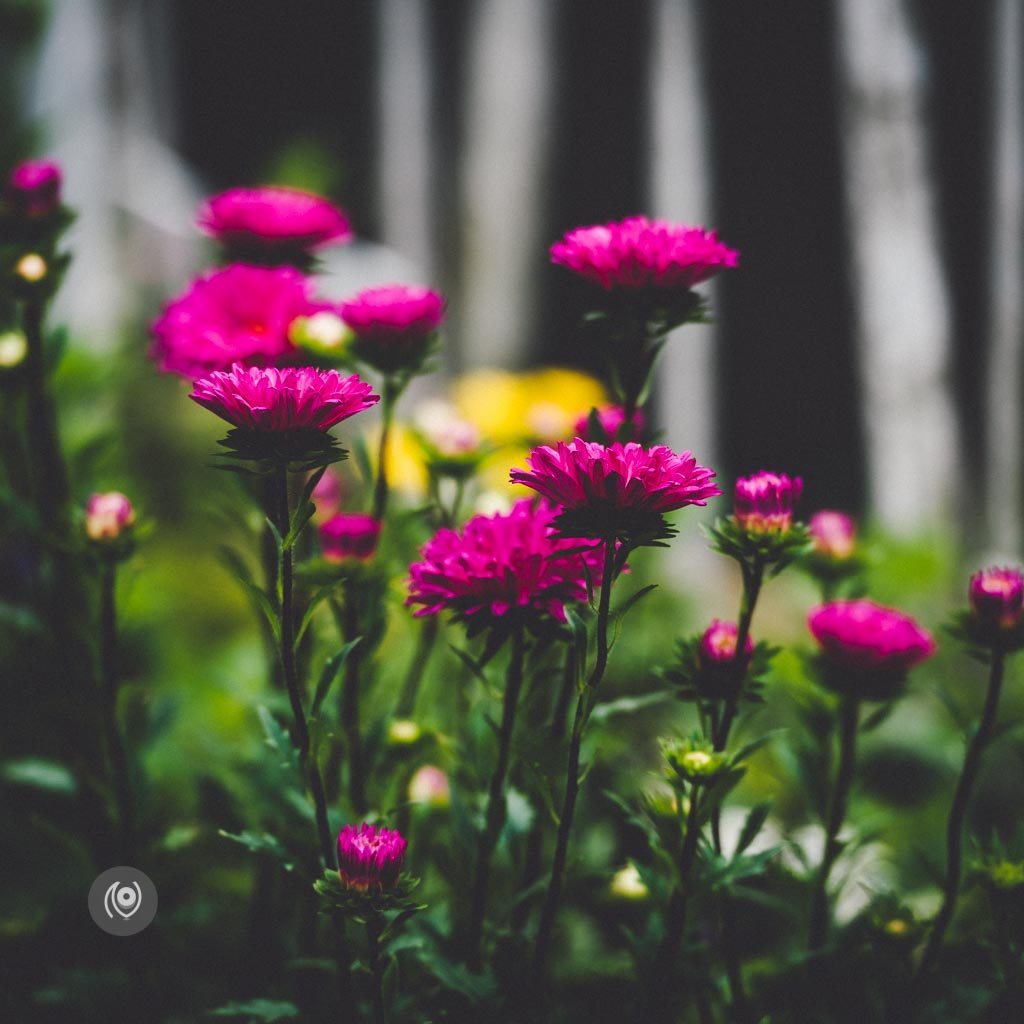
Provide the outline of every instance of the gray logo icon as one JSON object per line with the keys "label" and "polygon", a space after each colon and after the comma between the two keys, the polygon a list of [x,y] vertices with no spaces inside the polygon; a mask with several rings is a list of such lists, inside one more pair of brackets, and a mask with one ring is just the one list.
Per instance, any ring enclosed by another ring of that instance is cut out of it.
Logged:
{"label": "gray logo icon", "polygon": [[119,936],[129,936],[137,934],[146,928],[154,919],[158,904],[157,891],[151,879],[144,872],[132,867],[122,866],[108,869],[98,876],[91,886],[88,897],[88,909],[95,923],[107,933]]}

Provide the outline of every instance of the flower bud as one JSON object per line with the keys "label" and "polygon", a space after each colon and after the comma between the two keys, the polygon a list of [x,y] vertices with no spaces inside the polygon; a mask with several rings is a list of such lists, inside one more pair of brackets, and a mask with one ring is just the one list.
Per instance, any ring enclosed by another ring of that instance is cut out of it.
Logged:
{"label": "flower bud", "polygon": [[[605,443],[621,439],[619,435],[626,421],[624,407],[617,405],[607,405],[594,410],[603,436],[594,436],[591,427],[591,413],[589,412],[579,417],[574,425],[574,434],[588,441],[596,441]],[[641,409],[635,409],[625,440],[638,440],[643,432],[645,424],[644,414]]]}
{"label": "flower bud", "polygon": [[672,772],[687,782],[694,785],[711,783],[726,767],[726,759],[723,755],[714,751],[709,745],[693,740],[662,741],[663,754]]}
{"label": "flower bud", "polygon": [[15,272],[25,283],[34,284],[42,280],[48,272],[48,266],[44,258],[37,253],[28,253],[20,258],[15,265]]}
{"label": "flower bud", "polygon": [[321,525],[338,513],[344,494],[344,490],[341,478],[337,472],[332,467],[328,467],[312,491],[310,497],[316,508],[313,519],[317,525]]}
{"label": "flower bud", "polygon": [[44,160],[27,160],[17,165],[9,175],[4,192],[4,197],[9,207],[21,215],[29,217],[42,217],[60,206],[62,177],[60,168],[55,162]]}
{"label": "flower bud", "polygon": [[126,496],[119,492],[94,493],[87,502],[85,517],[85,533],[91,541],[104,543],[120,539],[135,523],[135,514],[132,504]]}
{"label": "flower bud", "polygon": [[321,311],[309,316],[301,316],[294,319],[288,329],[289,340],[295,345],[315,354],[330,357],[338,357],[344,354],[353,335],[338,314],[328,311]]}
{"label": "flower bud", "polygon": [[427,805],[429,807],[439,809],[447,808],[450,803],[450,785],[446,773],[441,769],[432,765],[424,765],[415,772],[410,781],[408,788],[408,798],[411,803]]}
{"label": "flower bud", "polygon": [[410,745],[416,743],[422,735],[422,731],[418,723],[410,719],[395,719],[388,726],[388,741],[394,745],[399,746]]}
{"label": "flower bud", "polygon": [[813,553],[818,557],[835,562],[847,561],[853,556],[856,545],[856,524],[851,517],[839,511],[824,510],[816,513],[810,519],[809,530],[813,545]]}
{"label": "flower bud", "polygon": [[635,865],[631,862],[619,870],[613,875],[610,885],[610,891],[613,896],[625,900],[645,900],[649,895],[649,888],[643,881],[639,872]]}
{"label": "flower bud", "polygon": [[978,572],[971,577],[969,588],[970,605],[975,618],[980,624],[1004,630],[1011,630],[1019,625],[1024,615],[1024,577],[1019,569],[991,567]]}
{"label": "flower bud", "polygon": [[324,556],[328,561],[339,562],[349,559],[367,561],[375,554],[381,530],[381,522],[368,514],[336,514],[320,526],[319,531]]}
{"label": "flower bud", "polygon": [[347,825],[339,832],[337,846],[340,879],[345,887],[362,892],[386,892],[394,888],[399,878],[407,844],[398,831],[364,823],[359,826]]}
{"label": "flower bud", "polygon": [[742,528],[752,534],[787,534],[792,525],[793,511],[802,491],[802,478],[762,471],[749,477],[738,479],[735,486],[734,503],[735,518]]}
{"label": "flower bud", "polygon": [[[699,649],[699,657],[702,668],[713,668],[724,664],[729,665],[735,661],[738,636],[738,629],[735,623],[714,619],[701,638]],[[749,659],[754,649],[753,639],[748,635],[744,647],[744,660]]]}
{"label": "flower bud", "polygon": [[0,370],[14,369],[23,362],[28,351],[27,338],[19,331],[8,331],[0,335]]}

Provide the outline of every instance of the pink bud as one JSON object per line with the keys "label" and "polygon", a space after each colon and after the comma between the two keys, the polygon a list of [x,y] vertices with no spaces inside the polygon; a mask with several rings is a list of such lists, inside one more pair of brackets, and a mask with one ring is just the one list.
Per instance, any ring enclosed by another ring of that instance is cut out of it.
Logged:
{"label": "pink bud", "polygon": [[382,892],[393,889],[399,878],[407,843],[398,831],[364,823],[359,826],[345,825],[338,835],[337,848],[340,879],[346,887],[363,892],[371,891]]}
{"label": "pink bud", "polygon": [[735,486],[734,505],[735,517],[740,526],[750,533],[787,533],[791,527],[794,507],[801,495],[803,483],[800,477],[791,478],[784,474],[762,471],[749,477],[738,479]]}
{"label": "pink bud", "polygon": [[[701,638],[699,650],[699,655],[702,665],[707,668],[723,664],[730,664],[735,660],[738,635],[738,629],[735,623],[714,619]],[[744,647],[745,660],[749,658],[754,648],[753,640],[748,634]]]}
{"label": "pink bud", "polygon": [[93,541],[102,542],[116,540],[128,529],[132,527],[135,521],[135,514],[132,504],[126,496],[119,492],[94,493],[87,501],[85,519],[85,531],[88,538]]}
{"label": "pink bud", "polygon": [[17,165],[9,175],[5,190],[5,199],[12,209],[25,216],[38,217],[49,213],[60,205],[62,177],[60,167],[54,162],[46,160],[27,160]]}
{"label": "pink bud", "polygon": [[809,523],[809,528],[813,543],[814,554],[836,561],[846,561],[854,554],[856,543],[856,523],[851,517],[839,511],[823,510],[812,516]]}
{"label": "pink bud", "polygon": [[1024,615],[1024,577],[1019,569],[990,567],[976,573],[970,578],[969,597],[972,610],[976,618],[982,623],[1008,630],[1016,627]]}
{"label": "pink bud", "polygon": [[320,526],[319,532],[324,555],[329,561],[340,561],[350,558],[365,561],[369,559],[375,554],[381,530],[381,522],[370,515],[360,514],[338,514],[333,516]]}

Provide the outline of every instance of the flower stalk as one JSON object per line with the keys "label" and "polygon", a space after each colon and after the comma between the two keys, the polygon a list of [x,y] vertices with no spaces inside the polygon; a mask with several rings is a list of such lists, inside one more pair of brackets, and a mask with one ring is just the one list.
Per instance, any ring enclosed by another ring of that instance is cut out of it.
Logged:
{"label": "flower stalk", "polygon": [[374,486],[372,516],[379,521],[383,521],[387,507],[389,492],[387,469],[390,438],[396,405],[402,389],[394,374],[386,374],[381,389],[381,432],[379,441],[377,463],[377,474]]}
{"label": "flower stalk", "polygon": [[533,973],[542,988],[549,950],[565,877],[567,856],[571,831],[580,785],[580,755],[583,735],[596,699],[596,692],[602,681],[607,667],[609,653],[608,632],[611,594],[616,568],[616,537],[612,535],[604,538],[604,561],[596,627],[597,632],[595,664],[578,698],[570,737],[565,787],[550,878],[542,910],[533,957]]}
{"label": "flower stalk", "polygon": [[827,824],[825,848],[814,886],[809,934],[809,949],[818,950],[824,945],[828,934],[828,902],[827,887],[830,875],[841,849],[838,836],[845,818],[848,799],[854,774],[856,758],[856,741],[860,702],[854,697],[846,695],[841,698],[839,706],[839,764]]}
{"label": "flower stalk", "polygon": [[994,732],[1004,674],[1005,652],[995,646],[992,651],[990,673],[984,708],[979,725],[967,748],[963,767],[955,792],[947,825],[947,861],[943,901],[935,920],[919,967],[919,977],[925,977],[933,968],[939,954],[946,931],[952,920],[957,904],[962,866],[962,839],[967,810],[983,754]]}
{"label": "flower stalk", "polygon": [[368,945],[368,961],[372,979],[372,993],[373,1015],[374,1024],[386,1024],[386,1016],[383,997],[383,987],[384,965],[380,947],[380,940],[384,925],[382,915],[373,912],[366,921],[366,933]]}
{"label": "flower stalk", "polygon": [[280,640],[279,645],[283,676],[292,712],[296,744],[299,751],[301,768],[306,777],[314,803],[316,824],[322,861],[327,868],[334,866],[334,847],[329,828],[325,791],[318,764],[310,749],[310,737],[299,682],[295,654],[294,577],[293,549],[284,539],[288,537],[290,526],[290,514],[287,462],[282,462],[275,469],[274,506],[272,517],[282,539],[280,555],[280,599],[279,612]]}
{"label": "flower stalk", "polygon": [[510,659],[507,672],[499,737],[498,756],[490,785],[484,828],[479,838],[470,906],[467,945],[469,966],[476,972],[480,968],[482,939],[492,858],[506,817],[505,789],[517,708],[522,687],[525,648],[523,630],[520,626],[512,631]]}

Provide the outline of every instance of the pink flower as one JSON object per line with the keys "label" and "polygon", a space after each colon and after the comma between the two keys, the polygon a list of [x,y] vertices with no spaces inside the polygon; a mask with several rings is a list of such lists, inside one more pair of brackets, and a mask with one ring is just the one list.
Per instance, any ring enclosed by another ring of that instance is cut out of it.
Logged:
{"label": "pink flower", "polygon": [[839,511],[824,510],[816,513],[810,519],[809,530],[813,543],[813,553],[833,561],[845,561],[851,558],[854,553],[856,544],[856,523],[851,517]]}
{"label": "pink flower", "polygon": [[380,372],[387,374],[402,370],[415,372],[420,369],[430,351],[434,335],[444,316],[444,300],[440,294],[422,286],[390,285],[362,291],[340,307],[341,317],[355,336],[349,349],[354,356]]}
{"label": "pink flower", "polygon": [[95,493],[88,499],[85,516],[85,533],[90,540],[98,542],[117,540],[125,531],[133,526],[135,521],[135,511],[130,501],[123,493],[117,492]]}
{"label": "pink flower", "polygon": [[579,552],[580,542],[559,537],[552,525],[557,511],[542,503],[535,505],[531,499],[521,499],[508,514],[479,515],[469,520],[460,531],[441,529],[422,549],[422,560],[410,567],[408,606],[421,605],[415,616],[435,615],[447,609],[468,626],[471,633],[516,615],[532,627],[538,627],[545,619],[565,622],[565,604],[587,600],[587,576],[599,579],[603,562],[601,545]]}
{"label": "pink flower", "polygon": [[738,478],[735,488],[734,509],[736,519],[740,526],[749,533],[787,533],[791,527],[794,507],[800,496],[803,485],[802,479],[798,477],[791,478],[784,474],[762,471],[747,478]]}
{"label": "pink flower", "polygon": [[46,160],[27,160],[17,165],[8,176],[4,196],[10,207],[19,214],[30,217],[40,217],[49,213],[60,205],[61,198],[62,173],[58,163]]}
{"label": "pink flower", "polygon": [[[738,628],[735,623],[714,619],[701,637],[699,648],[699,657],[703,667],[707,668],[734,663],[738,637]],[[748,659],[754,650],[754,642],[748,634],[744,647],[744,660]]]}
{"label": "pink flower", "polygon": [[343,884],[348,888],[363,892],[384,892],[393,889],[398,881],[407,845],[406,841],[398,831],[364,823],[358,826],[346,825],[339,832],[337,844],[339,875]]}
{"label": "pink flower", "polygon": [[341,478],[335,469],[329,465],[311,493],[310,498],[316,508],[313,518],[314,522],[320,524],[325,522],[339,511],[344,495],[344,488]]}
{"label": "pink flower", "polygon": [[510,481],[529,487],[568,511],[580,511],[581,536],[619,536],[639,519],[646,520],[689,505],[705,505],[708,499],[722,493],[712,481],[714,471],[698,465],[692,453],[686,451],[678,454],[662,444],[646,448],[635,442],[615,443],[607,446],[577,437],[572,441],[534,448],[529,455],[530,470],[512,469]]}
{"label": "pink flower", "polygon": [[318,248],[332,242],[343,243],[353,239],[350,224],[342,211],[327,200],[315,194],[280,186],[264,186],[252,188],[234,188],[208,199],[199,210],[198,223],[202,230],[227,246],[253,249],[287,249],[301,252]]}
{"label": "pink flower", "polygon": [[867,599],[835,601],[812,609],[808,618],[809,629],[821,647],[828,662],[841,670],[854,675],[881,675],[901,678],[911,668],[932,656],[936,648],[933,637],[913,619],[900,611],[881,606]]}
{"label": "pink flower", "polygon": [[657,289],[691,289],[723,269],[738,266],[738,253],[721,243],[714,231],[635,216],[619,222],[578,228],[568,233],[550,249],[552,262],[562,265],[609,290],[619,288],[628,290]]}
{"label": "pink flower", "polygon": [[297,318],[310,316],[329,307],[312,299],[313,281],[292,267],[271,268],[234,264],[196,279],[184,294],[170,302],[152,326],[154,342],[150,352],[161,370],[195,378],[214,370],[223,370],[235,363],[260,366],[294,362],[300,355],[289,339],[289,328]]}
{"label": "pink flower", "polygon": [[341,305],[340,316],[360,339],[371,339],[385,345],[399,345],[417,341],[436,330],[444,318],[444,299],[439,293],[423,286],[396,284],[366,289]]}
{"label": "pink flower", "polygon": [[417,804],[425,804],[434,808],[441,808],[448,807],[450,803],[450,784],[446,773],[438,767],[431,765],[423,765],[414,774],[410,780],[407,792],[409,802]]}
{"label": "pink flower", "polygon": [[[614,441],[625,421],[625,409],[619,405],[607,405],[596,410],[598,421],[606,437]],[[574,429],[575,435],[589,441],[601,440],[590,436],[590,413],[588,412],[577,419]],[[642,410],[638,408],[634,412],[631,423],[630,438],[637,438],[643,431],[645,424],[645,418]]]}
{"label": "pink flower", "polygon": [[328,561],[342,561],[349,558],[365,561],[369,559],[375,554],[381,530],[381,522],[369,514],[336,514],[320,526],[319,533],[324,556]]}
{"label": "pink flower", "polygon": [[227,372],[215,371],[208,376],[196,381],[190,398],[236,427],[258,432],[275,433],[293,431],[326,431],[335,424],[371,407],[379,400],[370,386],[356,375],[343,377],[335,370],[322,371],[312,368],[249,368],[236,364]]}
{"label": "pink flower", "polygon": [[969,593],[970,603],[974,616],[982,624],[1010,631],[1019,625],[1024,615],[1024,577],[1019,569],[990,567],[976,573],[970,578]]}

